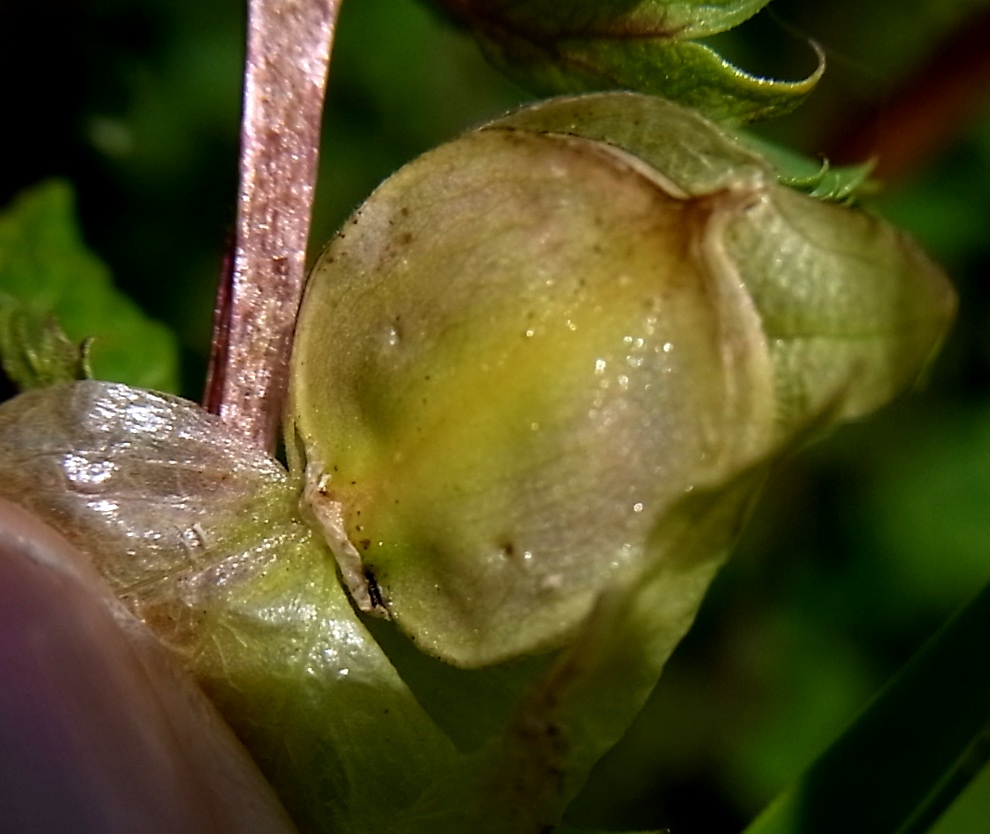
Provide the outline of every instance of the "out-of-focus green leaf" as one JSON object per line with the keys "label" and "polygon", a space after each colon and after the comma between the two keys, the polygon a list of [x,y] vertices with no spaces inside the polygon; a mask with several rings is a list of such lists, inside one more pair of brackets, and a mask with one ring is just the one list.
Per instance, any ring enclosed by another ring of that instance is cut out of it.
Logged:
{"label": "out-of-focus green leaf", "polygon": [[[987,810],[990,806],[990,765],[985,765],[982,769],[955,801],[930,829],[928,834],[973,834],[982,830],[985,826],[987,818]],[[990,741],[985,738],[984,743]]]}
{"label": "out-of-focus green leaf", "polygon": [[745,834],[884,834],[920,834],[947,807],[990,754],[983,736],[990,722],[990,669],[985,662],[986,633],[990,632],[990,584],[964,610],[947,624],[894,680],[851,727],[796,784],[779,796],[746,830]]}
{"label": "out-of-focus green leaf", "polygon": [[520,3],[504,0],[435,0],[473,33],[489,59],[516,80],[540,93],[575,93],[619,89],[656,94],[699,109],[713,119],[730,122],[746,122],[782,114],[796,107],[817,83],[825,67],[822,59],[813,74],[799,81],[778,81],[753,75],[732,64],[695,39],[727,30],[759,11],[769,0],[726,0],[714,3],[656,0],[615,0],[603,3],[584,1]]}
{"label": "out-of-focus green leaf", "polygon": [[990,552],[987,529],[987,497],[990,493],[990,407],[944,409],[938,416],[938,422],[921,428],[905,437],[905,448],[889,465],[874,475],[863,496],[863,511],[873,519],[875,545],[886,558],[887,580],[900,592],[886,611],[887,622],[928,612],[952,611],[972,595],[972,590],[990,579]]}
{"label": "out-of-focus green leaf", "polygon": [[59,382],[83,379],[89,376],[87,358],[87,343],[75,344],[66,336],[53,317],[40,315],[12,296],[0,290],[0,364],[9,379],[21,390],[50,385]]}
{"label": "out-of-focus green leaf", "polygon": [[[173,391],[177,385],[177,346],[171,333],[162,325],[151,320],[114,287],[107,267],[84,246],[76,223],[71,188],[62,181],[48,181],[20,195],[0,217],[0,291],[17,303],[19,313],[6,315],[8,338],[3,339],[4,364],[13,368],[33,353],[35,370],[34,385],[80,375],[67,369],[70,343],[88,342],[87,358],[95,376],[149,388]],[[64,341],[43,323],[55,319],[64,331]],[[20,341],[13,341],[15,329],[19,327]],[[17,383],[32,382],[22,374]]]}

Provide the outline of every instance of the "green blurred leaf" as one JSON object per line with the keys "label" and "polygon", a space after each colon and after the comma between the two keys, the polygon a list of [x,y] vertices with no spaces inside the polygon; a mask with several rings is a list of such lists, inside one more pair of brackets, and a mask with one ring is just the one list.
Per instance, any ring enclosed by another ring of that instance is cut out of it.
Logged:
{"label": "green blurred leaf", "polygon": [[845,834],[902,834],[924,831],[963,789],[990,752],[984,736],[990,720],[990,670],[985,662],[985,638],[990,629],[990,584],[961,613],[951,620],[892,682],[853,725],[796,784],[782,794],[746,830],[746,834],[823,834],[841,831]]}
{"label": "green blurred leaf", "polygon": [[[147,388],[174,390],[177,386],[177,348],[174,337],[164,326],[147,318],[136,305],[114,288],[108,269],[82,242],[74,214],[72,189],[65,183],[54,179],[21,194],[0,217],[0,290],[11,299],[7,320],[6,335],[2,345],[5,367],[22,366],[19,383],[31,382],[30,365],[35,364],[34,384],[78,376],[78,370],[71,371],[70,344],[88,340],[87,358],[95,376]],[[64,331],[64,340],[44,322],[55,319]],[[33,352],[36,361],[23,362]]]}
{"label": "green blurred leaf", "polygon": [[720,57],[713,49],[693,40],[729,29],[758,12],[769,0],[726,0],[710,4],[697,1],[631,0],[551,2],[520,3],[509,0],[435,0],[472,32],[489,59],[520,83],[542,94],[576,93],[620,88],[659,95],[698,109],[714,119],[730,122],[745,122],[777,116],[795,108],[814,87],[825,68],[820,52],[818,69],[801,81],[777,81],[750,74]]}
{"label": "green blurred leaf", "polygon": [[862,494],[862,511],[872,519],[874,547],[885,557],[887,582],[899,595],[885,611],[888,622],[921,614],[952,611],[968,599],[974,589],[990,579],[987,524],[987,502],[990,495],[990,406],[945,409],[927,426],[918,419],[915,430],[904,434],[905,447],[894,461],[875,473]]}
{"label": "green blurred leaf", "polygon": [[[984,830],[990,806],[990,765],[985,765],[982,769],[963,791],[958,798],[930,829],[929,834],[970,834]],[[990,739],[985,738],[983,743],[990,743]]]}
{"label": "green blurred leaf", "polygon": [[8,294],[0,291],[0,364],[9,379],[22,390],[82,379],[89,377],[87,354],[87,342],[77,345],[69,339],[51,316],[43,316]]}

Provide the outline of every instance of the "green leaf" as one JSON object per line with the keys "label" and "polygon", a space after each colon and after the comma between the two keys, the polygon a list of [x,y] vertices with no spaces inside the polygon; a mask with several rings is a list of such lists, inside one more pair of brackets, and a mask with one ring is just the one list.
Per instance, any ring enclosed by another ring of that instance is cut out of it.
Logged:
{"label": "green leaf", "polygon": [[990,669],[985,662],[985,639],[990,627],[990,584],[936,635],[880,695],[844,735],[795,784],[784,792],[747,828],[745,834],[884,834],[921,834],[955,798],[990,755],[986,734],[990,721]]}
{"label": "green leaf", "polygon": [[68,338],[51,316],[41,316],[8,294],[0,291],[0,364],[9,379],[21,390],[46,386],[61,382],[88,378],[87,343],[75,344]]}
{"label": "green leaf", "polygon": [[577,93],[620,88],[659,95],[698,109],[716,120],[736,123],[764,119],[791,111],[813,89],[825,68],[821,52],[817,69],[800,81],[777,81],[753,75],[721,58],[715,51],[694,39],[727,30],[759,11],[768,0],[740,0],[720,3],[613,0],[602,4],[587,1],[522,3],[478,0],[439,0],[457,20],[473,32],[488,58],[514,79],[542,94]]}
{"label": "green leaf", "polygon": [[[985,764],[977,775],[970,781],[968,785],[929,831],[929,834],[970,834],[981,831],[984,826],[990,806],[990,765]],[[990,744],[990,738],[985,740]]]}
{"label": "green leaf", "polygon": [[[108,269],[82,242],[74,212],[72,191],[68,184],[53,179],[23,193],[0,216],[0,291],[17,302],[18,314],[6,313],[6,333],[1,346],[5,368],[19,363],[27,376],[15,381],[40,384],[42,379],[65,379],[72,369],[67,344],[88,342],[87,358],[95,376],[158,390],[177,389],[178,361],[176,340],[164,326],[147,318],[136,305],[114,288]],[[31,352],[47,370],[32,376],[23,360]],[[66,335],[63,343],[45,323],[55,319]]]}

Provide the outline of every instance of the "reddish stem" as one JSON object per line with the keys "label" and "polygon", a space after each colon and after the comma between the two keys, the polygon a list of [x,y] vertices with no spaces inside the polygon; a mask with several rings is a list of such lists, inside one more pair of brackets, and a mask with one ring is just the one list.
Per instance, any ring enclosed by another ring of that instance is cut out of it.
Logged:
{"label": "reddish stem", "polygon": [[235,430],[266,450],[274,450],[288,382],[288,364],[295,321],[303,289],[306,251],[317,168],[320,129],[330,53],[340,0],[250,0],[240,159],[240,176],[235,249],[219,287],[205,404]]}
{"label": "reddish stem", "polygon": [[893,94],[855,114],[842,126],[826,150],[828,158],[837,163],[859,162],[872,157],[877,160],[874,175],[887,182],[903,179],[922,166],[953,138],[986,100],[990,77],[990,10],[981,10],[968,17],[940,46],[926,63],[899,83]]}

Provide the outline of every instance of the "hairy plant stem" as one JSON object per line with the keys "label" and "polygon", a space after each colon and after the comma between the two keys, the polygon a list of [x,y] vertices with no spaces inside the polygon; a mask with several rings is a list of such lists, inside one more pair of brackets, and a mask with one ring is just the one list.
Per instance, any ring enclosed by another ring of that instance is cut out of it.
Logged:
{"label": "hairy plant stem", "polygon": [[341,0],[250,0],[242,121],[236,237],[233,255],[220,280],[204,405],[240,434],[268,451],[274,450],[286,390],[291,342],[304,282],[305,258],[317,169],[320,129],[332,41]]}

